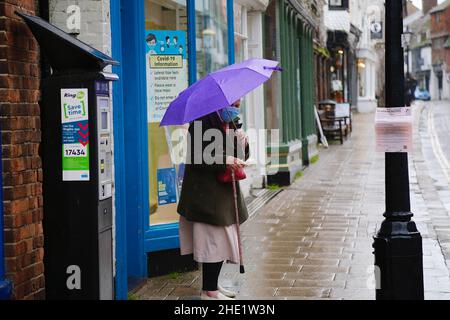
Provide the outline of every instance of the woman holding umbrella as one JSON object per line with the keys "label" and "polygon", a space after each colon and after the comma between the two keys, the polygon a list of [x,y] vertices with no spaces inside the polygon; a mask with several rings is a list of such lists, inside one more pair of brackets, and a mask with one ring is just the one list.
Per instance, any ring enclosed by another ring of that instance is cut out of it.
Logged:
{"label": "woman holding umbrella", "polygon": [[[178,211],[180,215],[180,244],[181,254],[193,254],[196,261],[202,263],[203,283],[201,298],[205,300],[227,300],[235,298],[235,293],[227,290],[218,285],[218,278],[224,261],[240,264],[240,273],[244,272],[239,226],[248,219],[247,209],[237,181],[245,178],[244,167],[249,155],[249,148],[247,138],[237,122],[239,114],[240,99],[245,95],[269,79],[274,71],[281,71],[278,62],[264,59],[252,59],[232,65],[210,74],[181,93],[169,106],[161,122],[161,126],[190,124],[188,139],[188,153]],[[203,141],[206,136],[213,137],[214,141]],[[209,147],[213,142],[214,148]]]}
{"label": "woman holding umbrella", "polygon": [[[201,298],[205,300],[227,300],[235,297],[235,293],[225,289],[218,284],[218,279],[223,262],[240,263],[240,245],[238,229],[240,224],[246,221],[248,217],[246,206],[238,184],[234,190],[230,184],[221,180],[219,176],[231,171],[238,172],[243,169],[249,156],[249,148],[246,136],[241,129],[237,131],[234,127],[239,109],[240,102],[238,101],[233,106],[208,115],[190,125],[188,150],[191,160],[186,166],[178,210],[180,214],[180,244],[181,254],[193,254],[194,260],[202,264],[203,284]],[[203,142],[203,135],[209,130],[216,130],[218,136],[222,138],[219,143],[223,143],[220,149],[225,152],[219,153],[212,150],[213,154],[206,151],[207,143]],[[226,154],[226,140],[234,140],[233,148]],[[216,159],[213,164],[206,164],[204,160],[207,156]],[[202,153],[200,157],[196,154],[195,143],[202,143],[198,151]],[[236,217],[235,206],[235,190],[239,217]],[[195,131],[195,124],[202,127],[201,131]],[[196,156],[203,161],[196,161]],[[234,133],[237,139],[233,138]]]}

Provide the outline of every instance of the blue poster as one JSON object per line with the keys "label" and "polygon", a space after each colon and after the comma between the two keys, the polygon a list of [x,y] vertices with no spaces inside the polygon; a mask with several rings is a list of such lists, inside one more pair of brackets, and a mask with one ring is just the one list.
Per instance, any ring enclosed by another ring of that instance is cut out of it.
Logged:
{"label": "blue poster", "polygon": [[146,30],[146,54],[150,53],[152,55],[181,55],[183,59],[187,59],[187,53],[186,32],[177,30]]}
{"label": "blue poster", "polygon": [[176,172],[175,168],[166,168],[164,169],[158,169],[157,173],[158,195],[158,205],[165,205],[170,204],[177,203],[177,179]]}

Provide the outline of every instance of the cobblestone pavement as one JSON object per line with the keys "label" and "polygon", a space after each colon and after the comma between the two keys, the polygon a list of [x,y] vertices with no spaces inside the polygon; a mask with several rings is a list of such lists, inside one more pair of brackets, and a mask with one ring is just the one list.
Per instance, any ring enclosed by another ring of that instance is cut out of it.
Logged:
{"label": "cobblestone pavement", "polygon": [[[384,154],[375,153],[374,142],[373,114],[366,115],[356,114],[354,122],[354,132],[344,145],[335,145],[320,151],[320,160],[305,171],[304,175],[270,202],[253,218],[244,224],[242,230],[246,271],[245,275],[240,275],[236,265],[225,265],[220,281],[225,286],[239,291],[238,299],[375,299],[373,271],[373,237],[383,219],[384,205]],[[450,265],[450,217],[447,209],[450,202],[450,191],[442,179],[442,172],[434,168],[434,164],[427,163],[429,157],[434,161],[428,131],[426,108],[421,104],[415,107],[415,147],[410,159],[411,197],[414,218],[423,237],[425,289],[426,299],[450,299],[450,280],[447,265]],[[168,276],[150,279],[136,294],[141,299],[198,299],[201,285],[201,273],[197,270],[174,277]]]}

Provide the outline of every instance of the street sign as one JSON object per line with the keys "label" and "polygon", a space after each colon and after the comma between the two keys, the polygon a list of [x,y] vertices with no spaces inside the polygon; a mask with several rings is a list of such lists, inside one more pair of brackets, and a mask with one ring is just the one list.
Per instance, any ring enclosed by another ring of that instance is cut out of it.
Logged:
{"label": "street sign", "polygon": [[373,21],[370,27],[371,35],[371,39],[382,39],[383,37],[383,27],[382,22]]}

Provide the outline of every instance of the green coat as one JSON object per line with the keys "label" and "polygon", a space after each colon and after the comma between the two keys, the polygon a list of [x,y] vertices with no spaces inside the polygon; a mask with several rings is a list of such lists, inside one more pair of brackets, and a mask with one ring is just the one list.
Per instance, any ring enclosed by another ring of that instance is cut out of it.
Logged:
{"label": "green coat", "polygon": [[[223,164],[194,164],[193,160],[194,154],[190,151],[194,149],[193,145],[195,139],[191,139],[188,143],[188,164],[186,164],[179,204],[177,212],[188,220],[194,222],[199,222],[219,226],[229,226],[236,223],[233,189],[232,183],[222,183],[218,181],[217,176],[218,173],[226,170],[225,159],[227,155],[225,151],[214,156],[221,159]],[[239,216],[239,221],[241,224],[248,219],[248,213],[238,182],[237,185],[237,192]],[[202,135],[208,128],[217,128],[221,126],[213,114],[201,119],[203,126]],[[240,156],[246,160],[249,158],[248,144],[245,149],[245,155]],[[193,123],[189,129],[190,138],[195,138],[194,134]],[[202,152],[209,143],[207,142],[202,144]],[[223,138],[225,140],[225,134],[222,130]],[[235,143],[235,152],[234,156],[237,156]]]}

